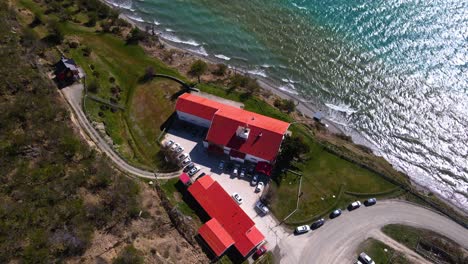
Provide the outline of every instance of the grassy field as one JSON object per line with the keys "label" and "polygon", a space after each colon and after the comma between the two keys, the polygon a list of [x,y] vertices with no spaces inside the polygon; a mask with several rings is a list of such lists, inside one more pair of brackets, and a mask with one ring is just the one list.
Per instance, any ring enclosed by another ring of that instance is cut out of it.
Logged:
{"label": "grassy field", "polygon": [[175,206],[173,207],[178,209],[184,214],[191,217],[196,220],[198,217],[196,213],[188,204],[184,202],[182,193],[178,190],[181,190],[177,188],[180,183],[178,178],[174,178],[176,179],[164,180],[161,184],[161,188],[163,189],[171,203]]}
{"label": "grassy field", "polygon": [[361,252],[365,252],[368,255],[373,259],[375,263],[380,264],[392,263],[393,264],[408,264],[410,263],[402,254],[380,241],[372,239],[368,239],[362,243],[356,253],[356,258]]}
{"label": "grassy field", "polygon": [[[443,257],[440,260],[450,263],[467,263],[468,259],[468,249],[463,247],[463,245],[459,245],[455,242],[441,235],[430,230],[395,224],[383,226],[382,230],[385,234],[425,257],[425,255],[420,252],[425,252],[427,248],[424,248],[428,245],[432,246],[444,251],[446,254],[438,254]],[[416,249],[418,248],[422,250],[418,252]],[[428,255],[434,255],[436,254],[428,253]]]}

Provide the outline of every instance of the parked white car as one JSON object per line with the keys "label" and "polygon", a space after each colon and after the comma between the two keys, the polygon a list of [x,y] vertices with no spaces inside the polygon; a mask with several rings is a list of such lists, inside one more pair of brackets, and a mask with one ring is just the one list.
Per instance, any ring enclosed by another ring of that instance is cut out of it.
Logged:
{"label": "parked white car", "polygon": [[360,253],[360,254],[358,258],[358,261],[360,261],[364,263],[365,264],[375,264],[375,262],[364,252]]}
{"label": "parked white car", "polygon": [[297,234],[303,234],[309,232],[311,230],[309,225],[304,225],[296,227],[295,232]]}
{"label": "parked white car", "polygon": [[183,152],[184,150],[184,148],[183,147],[179,147],[175,150],[175,154],[179,154]]}
{"label": "parked white car", "polygon": [[181,162],[181,167],[185,167],[187,165],[191,162],[191,159],[188,157]]}
{"label": "parked white car", "polygon": [[258,182],[257,187],[256,185],[255,191],[256,193],[261,192],[263,191],[264,187],[264,183],[262,182]]}
{"label": "parked white car", "polygon": [[232,174],[234,177],[238,176],[238,171],[239,173],[238,166],[234,166],[232,173]]}
{"label": "parked white car", "polygon": [[356,201],[348,205],[348,209],[349,211],[359,208],[361,206],[361,202],[360,201]]}
{"label": "parked white car", "polygon": [[180,147],[181,146],[177,143],[175,143],[171,145],[170,149],[171,151],[175,151],[176,149]]}
{"label": "parked white car", "polygon": [[166,148],[167,148],[174,144],[175,142],[172,140],[168,140],[170,141],[166,141],[164,145]]}
{"label": "parked white car", "polygon": [[233,198],[239,205],[242,204],[243,200],[241,196],[237,193],[233,193],[232,196]]}

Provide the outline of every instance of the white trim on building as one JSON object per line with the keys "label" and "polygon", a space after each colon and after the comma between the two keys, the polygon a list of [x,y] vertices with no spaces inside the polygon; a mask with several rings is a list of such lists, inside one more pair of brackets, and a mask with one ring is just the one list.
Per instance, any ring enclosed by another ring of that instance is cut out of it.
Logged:
{"label": "white trim on building", "polygon": [[208,128],[210,128],[211,124],[211,120],[204,119],[200,117],[193,115],[180,111],[176,111],[179,119],[187,122],[192,123],[196,125]]}

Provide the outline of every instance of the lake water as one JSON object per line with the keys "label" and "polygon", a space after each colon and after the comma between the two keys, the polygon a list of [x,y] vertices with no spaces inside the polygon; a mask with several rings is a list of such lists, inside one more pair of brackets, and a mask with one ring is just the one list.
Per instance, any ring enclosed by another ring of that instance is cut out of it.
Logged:
{"label": "lake water", "polygon": [[301,0],[290,1],[268,0],[114,0],[113,4],[119,7],[135,21],[153,25],[163,38],[201,55],[217,59],[235,67],[241,67],[255,75],[268,78],[278,83],[282,90],[299,95],[303,100],[320,106],[329,118],[351,133],[359,133],[397,168],[407,173],[413,181],[445,197],[460,208],[468,212],[468,2],[461,0],[406,1],[402,0]]}

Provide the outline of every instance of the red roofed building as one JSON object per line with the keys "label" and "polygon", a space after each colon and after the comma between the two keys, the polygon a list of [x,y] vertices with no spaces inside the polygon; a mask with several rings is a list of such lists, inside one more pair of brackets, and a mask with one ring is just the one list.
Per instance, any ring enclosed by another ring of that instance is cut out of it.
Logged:
{"label": "red roofed building", "polygon": [[283,139],[289,127],[289,123],[268,117],[232,106],[223,104],[200,96],[186,93],[180,96],[177,102],[176,107],[177,114],[180,119],[197,125],[209,128],[204,144],[208,149],[222,151],[230,156],[231,159],[243,162],[247,160],[255,163],[263,161],[272,164],[275,162]]}
{"label": "red roofed building", "polygon": [[206,242],[217,256],[221,256],[230,246],[234,245],[241,255],[245,257],[264,241],[264,235],[255,227],[255,223],[249,217],[219,184],[208,175],[201,178],[191,185],[188,190],[191,194],[203,208],[208,215],[212,218],[199,229],[199,234]]}

